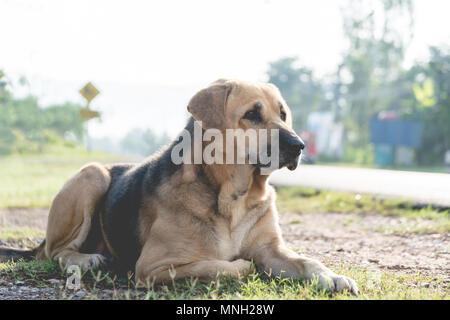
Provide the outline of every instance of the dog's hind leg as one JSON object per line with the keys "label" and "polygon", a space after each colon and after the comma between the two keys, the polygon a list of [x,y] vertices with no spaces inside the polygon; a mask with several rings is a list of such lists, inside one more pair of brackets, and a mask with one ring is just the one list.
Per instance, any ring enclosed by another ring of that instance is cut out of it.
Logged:
{"label": "dog's hind leg", "polygon": [[99,254],[93,253],[81,253],[80,249],[86,239],[91,228],[92,221],[98,205],[107,192],[111,181],[109,171],[101,164],[93,163],[84,167],[66,183],[54,199],[49,213],[46,238],[45,251],[37,257],[40,258],[47,258],[57,261],[65,268],[71,265],[77,265],[84,269],[98,266],[104,262],[105,257]]}

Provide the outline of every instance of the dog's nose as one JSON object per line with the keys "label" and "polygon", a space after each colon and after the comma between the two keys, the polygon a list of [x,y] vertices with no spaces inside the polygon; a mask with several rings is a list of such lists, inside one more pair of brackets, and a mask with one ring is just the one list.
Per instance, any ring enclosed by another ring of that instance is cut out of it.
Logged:
{"label": "dog's nose", "polygon": [[302,150],[305,148],[305,144],[301,139],[296,137],[293,137],[288,139],[287,148],[289,153],[296,157],[300,155]]}

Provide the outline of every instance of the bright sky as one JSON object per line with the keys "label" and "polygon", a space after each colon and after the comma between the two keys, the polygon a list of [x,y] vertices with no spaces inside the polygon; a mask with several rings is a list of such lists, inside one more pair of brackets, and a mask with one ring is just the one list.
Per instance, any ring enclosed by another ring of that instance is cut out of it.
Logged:
{"label": "bright sky", "polygon": [[[93,122],[91,132],[95,135],[119,136],[132,127],[151,127],[158,131],[178,132],[184,124],[186,103],[198,88],[220,77],[243,78],[253,80],[264,80],[268,62],[284,56],[297,55],[302,63],[311,66],[321,75],[333,72],[339,61],[344,45],[339,8],[344,1],[328,0],[300,0],[286,1],[252,0],[205,1],[194,0],[184,1],[40,0],[0,0],[0,68],[13,78],[24,74],[30,81],[31,90],[45,104],[69,100],[81,102],[78,91],[85,82],[92,81],[103,92],[92,104],[104,112],[103,122]],[[450,42],[450,0],[416,0],[415,38],[408,56],[409,61],[426,58],[429,46]]]}

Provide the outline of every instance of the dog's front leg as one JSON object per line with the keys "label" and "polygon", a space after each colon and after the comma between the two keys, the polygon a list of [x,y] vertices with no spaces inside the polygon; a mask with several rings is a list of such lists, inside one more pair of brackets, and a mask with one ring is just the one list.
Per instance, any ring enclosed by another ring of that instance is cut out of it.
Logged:
{"label": "dog's front leg", "polygon": [[286,247],[281,236],[281,231],[277,222],[277,216],[272,208],[255,226],[247,240],[247,245],[244,256],[248,259],[253,259],[256,266],[273,275],[300,279],[304,279],[311,282],[318,280],[319,287],[332,291],[341,291],[346,290],[354,294],[358,295],[358,288],[354,280],[342,275],[338,275],[318,261],[307,257],[301,256]]}
{"label": "dog's front leg", "polygon": [[251,262],[241,259],[230,261],[212,259],[210,260],[204,260],[180,265],[174,264],[165,264],[155,268],[150,269],[146,265],[139,262],[136,267],[136,279],[140,284],[153,283],[170,283],[170,281],[186,278],[197,278],[201,280],[211,280],[220,275],[228,275],[234,277],[245,276],[251,271]]}
{"label": "dog's front leg", "polygon": [[319,261],[301,256],[285,247],[282,245],[277,247],[268,247],[264,249],[259,254],[255,255],[255,262],[257,266],[260,266],[270,273],[284,277],[298,278],[313,281],[317,280],[320,287],[332,291],[341,291],[346,290],[354,294],[358,295],[358,288],[355,282],[348,277],[336,274],[321,263]]}

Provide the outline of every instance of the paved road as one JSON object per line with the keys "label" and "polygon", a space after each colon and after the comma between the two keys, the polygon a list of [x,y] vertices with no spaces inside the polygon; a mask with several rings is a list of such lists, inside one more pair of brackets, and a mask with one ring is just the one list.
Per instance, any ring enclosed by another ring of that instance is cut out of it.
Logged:
{"label": "paved road", "polygon": [[311,165],[301,165],[293,172],[283,169],[273,174],[270,181],[272,184],[280,186],[296,186],[298,185],[330,190],[354,192],[391,197],[410,199],[418,203],[433,204],[441,206],[450,207],[450,174],[426,173],[373,169],[351,168]]}

